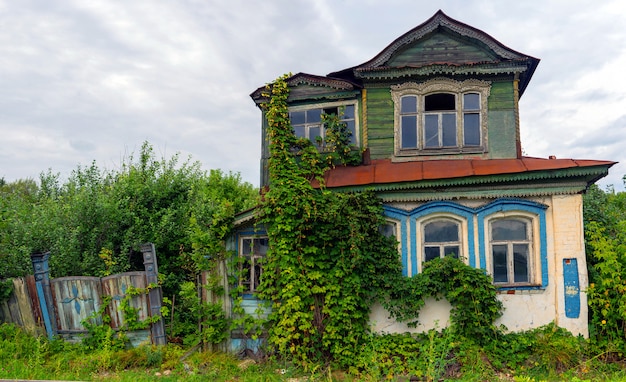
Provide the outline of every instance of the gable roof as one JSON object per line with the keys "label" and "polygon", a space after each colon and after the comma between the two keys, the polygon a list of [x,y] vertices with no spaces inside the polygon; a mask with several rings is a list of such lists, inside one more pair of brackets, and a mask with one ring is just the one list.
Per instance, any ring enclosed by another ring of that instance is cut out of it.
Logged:
{"label": "gable roof", "polygon": [[[300,72],[289,77],[286,81],[290,89],[288,101],[293,102],[301,99],[342,98],[349,96],[356,95],[355,90],[361,89],[359,85],[347,79],[333,78],[305,73]],[[263,96],[267,86],[261,86],[249,95],[257,105],[268,100]]]}
{"label": "gable roof", "polygon": [[[486,196],[486,190],[496,191],[497,187],[502,186],[499,196],[518,196],[547,195],[555,193],[575,193],[584,191],[588,186],[607,174],[609,168],[617,162],[610,161],[523,157],[514,159],[459,159],[401,162],[393,162],[389,159],[372,160],[370,164],[337,167],[328,171],[325,175],[325,184],[327,188],[351,190],[357,191],[369,188],[378,192],[400,192],[404,190],[415,193],[411,196],[405,195],[400,199],[391,199],[382,195],[383,200],[425,200],[435,194],[437,199],[451,199],[462,195],[467,197],[472,193],[471,188],[482,187],[482,191],[476,193],[476,197]],[[314,180],[315,187],[320,185]]]}
{"label": "gable roof", "polygon": [[449,17],[440,10],[428,20],[396,39],[372,59],[362,64],[346,69],[328,74],[328,77],[341,78],[354,82],[365,79],[375,80],[419,75],[448,74],[452,75],[491,74],[509,73],[519,75],[520,82],[519,87],[521,97],[540,60],[507,47],[486,33]]}

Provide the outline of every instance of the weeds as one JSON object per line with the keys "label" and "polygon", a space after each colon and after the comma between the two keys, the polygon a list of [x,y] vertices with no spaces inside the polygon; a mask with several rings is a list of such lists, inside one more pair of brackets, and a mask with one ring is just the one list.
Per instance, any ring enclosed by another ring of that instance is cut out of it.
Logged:
{"label": "weeds", "polygon": [[133,348],[117,348],[106,345],[106,340],[96,349],[83,345],[33,336],[14,325],[0,324],[0,379],[120,380],[137,382],[158,379],[164,381],[174,380],[197,381],[276,381],[295,380],[312,382],[406,380],[410,378],[426,381],[449,380],[478,381],[542,381],[546,380],[597,381],[626,380],[626,370],[623,360],[611,348],[602,353],[593,353],[589,341],[573,336],[564,330],[552,325],[521,333],[500,334],[486,345],[461,337],[447,329],[419,334],[370,334],[350,369],[334,370],[328,365],[321,365],[307,372],[283,359],[270,358],[260,361],[239,359],[231,355],[215,352],[195,352],[187,357],[183,357],[189,349],[175,345],[157,346],[145,345]]}

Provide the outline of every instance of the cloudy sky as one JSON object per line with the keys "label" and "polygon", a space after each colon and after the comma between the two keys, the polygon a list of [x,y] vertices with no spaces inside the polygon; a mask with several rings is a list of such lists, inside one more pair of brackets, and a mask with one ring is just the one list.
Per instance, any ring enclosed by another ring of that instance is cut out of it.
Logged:
{"label": "cloudy sky", "polygon": [[323,75],[368,61],[400,35],[424,22],[440,8],[451,17],[483,30],[512,49],[542,59],[520,103],[523,153],[530,156],[621,161],[599,185],[614,185],[616,190],[623,190],[622,177],[626,171],[626,4],[620,0],[605,1],[559,0],[526,1],[448,0],[260,0],[0,0],[0,176],[9,181],[25,178],[38,179],[39,174],[50,169],[66,178],[77,165],[90,165],[93,160],[102,168],[116,170],[127,156],[138,152],[143,141],[151,142],[158,156],[171,157],[175,152],[203,163],[203,168],[240,172],[243,179],[258,187],[260,148],[260,114],[248,94],[286,72]]}

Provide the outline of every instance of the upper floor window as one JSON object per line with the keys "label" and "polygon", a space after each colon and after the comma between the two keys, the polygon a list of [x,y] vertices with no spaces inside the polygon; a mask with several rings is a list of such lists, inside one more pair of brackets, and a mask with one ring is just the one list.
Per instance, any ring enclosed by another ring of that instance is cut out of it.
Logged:
{"label": "upper floor window", "polygon": [[268,248],[268,237],[242,237],[240,240],[239,252],[240,258],[240,277],[239,282],[243,289],[243,294],[254,294],[257,290],[260,284],[263,270],[263,264]]}
{"label": "upper floor window", "polygon": [[437,219],[423,224],[423,231],[422,235],[423,241],[422,245],[423,251],[423,261],[425,262],[437,258],[441,258],[450,255],[459,258],[461,245],[460,238],[460,226],[458,222],[450,219]]}
{"label": "upper floor window", "polygon": [[531,222],[524,218],[513,217],[509,218],[494,219],[490,223],[490,244],[493,280],[497,284],[532,284],[533,266],[532,226]]}
{"label": "upper floor window", "polygon": [[414,83],[407,83],[391,87],[392,95],[395,105],[395,156],[414,155],[420,153],[428,154],[483,151],[486,147],[487,103],[490,87],[488,82],[474,80],[458,81],[442,78],[418,84]]}
{"label": "upper floor window", "polygon": [[300,106],[290,108],[289,116],[291,124],[297,137],[306,138],[310,140],[320,147],[324,147],[324,141],[326,132],[323,121],[323,115],[334,115],[338,116],[341,123],[344,123],[347,129],[350,133],[350,144],[358,145],[358,137],[356,112],[356,103],[349,104],[341,103],[326,103],[328,104]]}

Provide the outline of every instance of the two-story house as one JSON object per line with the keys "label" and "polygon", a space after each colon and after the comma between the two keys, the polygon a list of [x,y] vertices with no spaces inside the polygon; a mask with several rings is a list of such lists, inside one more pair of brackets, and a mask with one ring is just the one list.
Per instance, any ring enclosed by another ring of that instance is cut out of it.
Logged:
{"label": "two-story house", "polygon": [[[508,48],[484,32],[453,19],[439,11],[428,20],[398,38],[367,62],[323,76],[299,73],[288,79],[290,118],[296,135],[314,140],[325,135],[321,114],[342,112],[342,118],[351,131],[353,143],[365,152],[362,165],[335,168],[326,174],[326,187],[339,191],[374,190],[383,202],[388,224],[385,231],[398,239],[404,275],[410,277],[419,273],[426,261],[452,253],[461,256],[470,266],[484,269],[492,278],[506,310],[498,322],[513,331],[529,329],[553,322],[575,334],[588,335],[586,290],[588,284],[583,231],[582,194],[589,185],[606,175],[614,162],[609,161],[527,157],[522,154],[518,104],[538,64],[538,59]],[[238,216],[238,230],[229,246],[246,259],[246,287],[250,311],[255,307],[254,292],[262,272],[261,261],[267,249],[267,240],[252,222],[252,213]],[[374,305],[370,320],[373,331],[388,332],[420,331],[447,324],[450,306],[447,302],[432,300],[420,314],[421,325],[414,329],[390,319],[382,307]],[[269,152],[264,120],[261,167],[261,186],[268,184],[267,163]],[[261,87],[250,95],[258,106],[263,100]]]}

